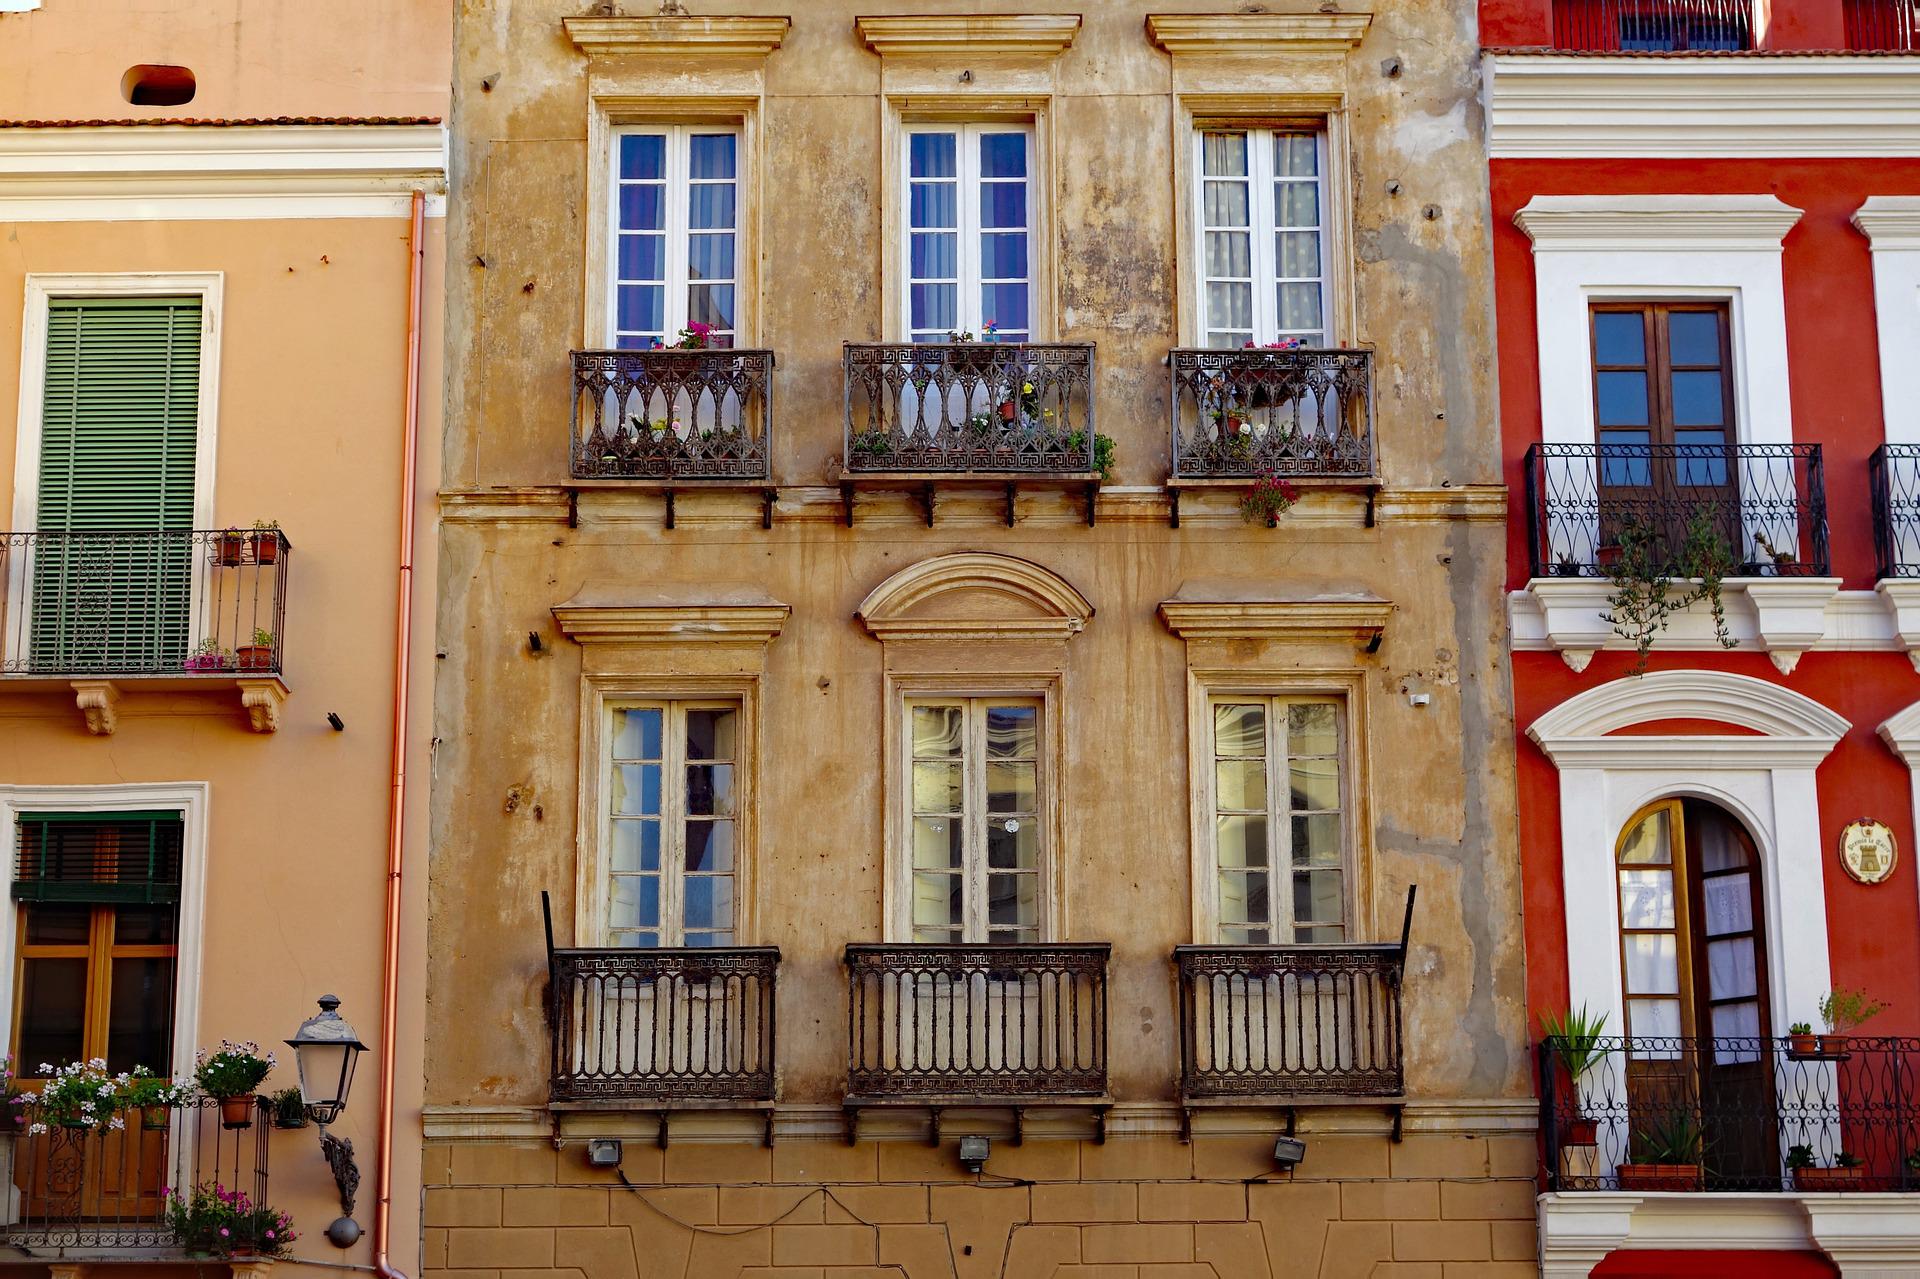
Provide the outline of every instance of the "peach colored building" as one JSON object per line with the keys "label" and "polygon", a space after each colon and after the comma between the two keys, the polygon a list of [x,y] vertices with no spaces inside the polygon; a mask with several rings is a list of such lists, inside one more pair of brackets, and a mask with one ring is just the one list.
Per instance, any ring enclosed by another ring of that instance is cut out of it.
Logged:
{"label": "peach colored building", "polygon": [[[263,1094],[297,1084],[288,1038],[328,992],[369,1047],[331,1136],[351,1140],[361,1178],[353,1217],[366,1233],[343,1249],[324,1233],[343,1206],[313,1128],[223,1128],[210,1108],[185,1106],[109,1126],[6,1135],[0,1260],[68,1272],[96,1261],[177,1260],[192,1246],[166,1227],[164,1189],[218,1181],[292,1214],[292,1260],[416,1270],[427,762],[445,177],[451,10],[432,0],[345,0],[312,6],[217,0],[0,2],[0,507],[0,830],[11,915],[0,933],[0,1025],[29,1089],[45,1064],[102,1056],[110,1069],[191,1075],[196,1048],[255,1039],[280,1056]],[[415,512],[410,630],[403,629],[403,511]],[[402,822],[394,817],[395,773],[411,779]]]}
{"label": "peach colored building", "polygon": [[1536,1104],[1528,1098],[1492,351],[1486,190],[1471,2],[1227,5],[1179,0],[732,0],[673,5],[473,0],[456,23],[447,382],[426,1055],[425,1269],[441,1279],[877,1279],[1532,1274]]}

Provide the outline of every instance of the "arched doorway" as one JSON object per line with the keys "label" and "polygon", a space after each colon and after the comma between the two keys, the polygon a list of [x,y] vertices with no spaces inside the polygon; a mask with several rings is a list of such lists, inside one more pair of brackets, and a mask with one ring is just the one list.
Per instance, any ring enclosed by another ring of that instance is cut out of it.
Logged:
{"label": "arched doorway", "polygon": [[1779,1153],[1773,1106],[1772,1053],[1760,856],[1752,837],[1735,816],[1707,800],[1668,798],[1645,807],[1629,821],[1616,846],[1628,1081],[1633,1141],[1651,1150],[1693,1144],[1701,1157],[1670,1162],[1703,1164],[1708,1186],[1758,1188],[1779,1183]]}

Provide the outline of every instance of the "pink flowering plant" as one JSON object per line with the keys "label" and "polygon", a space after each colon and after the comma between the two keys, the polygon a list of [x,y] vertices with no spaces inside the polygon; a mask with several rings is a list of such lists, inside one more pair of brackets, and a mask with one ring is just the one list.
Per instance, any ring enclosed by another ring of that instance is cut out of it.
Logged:
{"label": "pink flowering plant", "polygon": [[712,326],[703,322],[694,321],[679,330],[677,338],[670,346],[655,339],[653,343],[653,349],[679,349],[690,350],[707,349],[711,344]]}
{"label": "pink flowering plant", "polygon": [[290,1216],[266,1204],[255,1204],[244,1192],[227,1189],[218,1182],[196,1184],[190,1192],[166,1188],[168,1222],[180,1246],[191,1254],[204,1254],[219,1258],[251,1254],[267,1257],[284,1256],[297,1236]]}
{"label": "pink flowering plant", "polygon": [[223,1040],[211,1053],[203,1049],[196,1056],[195,1082],[206,1095],[218,1099],[252,1096],[277,1062],[273,1053],[261,1053],[260,1045],[253,1041],[235,1042]]}
{"label": "pink flowering plant", "polygon": [[1250,523],[1264,523],[1271,527],[1280,515],[1298,501],[1300,495],[1297,486],[1277,474],[1269,474],[1258,478],[1242,497],[1239,507],[1242,518]]}
{"label": "pink flowering plant", "polygon": [[0,1108],[0,1131],[14,1131],[24,1126],[29,1095],[20,1088],[11,1056],[0,1056]]}

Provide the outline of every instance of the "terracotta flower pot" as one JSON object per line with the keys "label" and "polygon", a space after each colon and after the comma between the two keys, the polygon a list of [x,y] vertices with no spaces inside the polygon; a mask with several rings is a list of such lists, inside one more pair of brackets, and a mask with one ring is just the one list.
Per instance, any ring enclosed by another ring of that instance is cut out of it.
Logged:
{"label": "terracotta flower pot", "polygon": [[236,649],[238,668],[243,671],[270,671],[273,666],[273,650],[270,646],[244,645]]}
{"label": "terracotta flower pot", "polygon": [[254,561],[259,564],[272,564],[276,562],[279,545],[279,536],[276,532],[260,531],[249,535]]}
{"label": "terracotta flower pot", "polygon": [[143,1129],[150,1131],[164,1131],[169,1127],[170,1115],[168,1106],[155,1104],[143,1106],[141,1110],[141,1121]]}
{"label": "terracotta flower pot", "polygon": [[1811,1057],[1818,1053],[1818,1038],[1812,1033],[1789,1035],[1789,1056],[1796,1057]]}
{"label": "terracotta flower pot", "polygon": [[1694,1191],[1700,1189],[1701,1169],[1699,1164],[1629,1164],[1618,1165],[1617,1172],[1620,1189],[1624,1191]]}
{"label": "terracotta flower pot", "polygon": [[240,1129],[251,1127],[255,1100],[251,1095],[235,1097],[223,1097],[218,1100],[223,1128]]}
{"label": "terracotta flower pot", "polygon": [[1832,1057],[1840,1056],[1847,1053],[1848,1036],[1844,1034],[1830,1034],[1818,1035],[1818,1050],[1821,1055]]}
{"label": "terracotta flower pot", "polygon": [[1808,1192],[1827,1191],[1846,1191],[1860,1189],[1864,1178],[1864,1168],[1858,1165],[1849,1167],[1811,1167],[1793,1170],[1795,1189]]}
{"label": "terracotta flower pot", "polygon": [[1577,1118],[1567,1122],[1562,1144],[1573,1146],[1593,1146],[1597,1144],[1597,1120],[1585,1118]]}
{"label": "terracotta flower pot", "polygon": [[222,532],[216,539],[216,552],[218,563],[223,566],[231,567],[240,565],[243,561],[247,539],[247,535],[239,532]]}

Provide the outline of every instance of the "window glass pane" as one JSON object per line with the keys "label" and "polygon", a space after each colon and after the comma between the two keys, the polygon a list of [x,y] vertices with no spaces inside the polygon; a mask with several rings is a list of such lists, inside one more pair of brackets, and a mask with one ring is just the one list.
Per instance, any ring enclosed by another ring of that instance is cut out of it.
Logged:
{"label": "window glass pane", "polygon": [[171,1019],[174,990],[174,960],[170,957],[114,958],[112,966],[108,1016],[107,1069],[114,1073],[131,1070],[137,1065],[145,1065],[164,1078],[171,1072]]}
{"label": "window glass pane", "polygon": [[987,811],[991,813],[1032,813],[1037,808],[1037,765],[1033,763],[993,761],[986,767]]}
{"label": "window glass pane", "polygon": [[612,822],[612,868],[615,873],[654,872],[660,868],[660,823],[657,818],[641,819],[618,819]]}
{"label": "window glass pane", "polygon": [[687,929],[731,929],[733,920],[732,899],[733,882],[730,876],[716,875],[688,876],[684,884],[684,924]]}
{"label": "window glass pane", "polygon": [[1644,425],[1649,422],[1647,376],[1644,372],[1604,371],[1596,373],[1598,420],[1601,425]]}
{"label": "window glass pane", "polygon": [[1033,874],[1001,874],[988,875],[988,921],[990,926],[1011,926],[1027,929],[1038,924],[1038,876]]}
{"label": "window glass pane", "polygon": [[[1637,1037],[1642,1036],[1670,1038],[1680,1035],[1680,1004],[1676,999],[1631,999],[1628,1004],[1630,1034]],[[1674,1055],[1670,1050],[1637,1051],[1633,1054],[1638,1058],[1656,1058]]]}
{"label": "window glass pane", "polygon": [[1215,796],[1216,807],[1223,810],[1253,810],[1265,813],[1267,805],[1266,782],[1266,762],[1260,759],[1222,759],[1216,761]]}
{"label": "window glass pane", "polygon": [[1292,858],[1294,866],[1320,866],[1337,867],[1342,864],[1342,818],[1337,812],[1292,817]]}
{"label": "window glass pane", "polygon": [[1275,136],[1275,175],[1290,177],[1309,177],[1317,175],[1317,134],[1283,133]]}
{"label": "window glass pane", "polygon": [[732,820],[696,821],[687,822],[685,837],[684,865],[687,872],[710,874],[728,874],[734,870],[734,837],[735,825]]}
{"label": "window glass pane", "polygon": [[1707,430],[1689,429],[1674,431],[1674,442],[1685,450],[1674,458],[1675,480],[1682,485],[1700,487],[1719,487],[1727,484],[1727,459],[1724,452],[1712,451],[1725,449],[1725,431],[1718,429]]}
{"label": "window glass pane", "polygon": [[60,1065],[82,1059],[88,964],[86,959],[27,959],[22,961],[20,1002],[19,1063],[23,1073],[37,1073],[41,1063]]}
{"label": "window glass pane", "polygon": [[612,812],[617,815],[656,815],[660,814],[661,769],[659,764],[619,764],[613,770],[611,793]]}
{"label": "window glass pane", "polygon": [[737,712],[730,708],[693,708],[686,711],[687,757],[691,760],[712,760],[729,761],[735,758],[735,732]]}
{"label": "window glass pane", "polygon": [[618,243],[618,275],[622,281],[664,281],[664,253],[665,237],[661,235],[621,234]]}
{"label": "window glass pane", "polygon": [[1024,228],[1027,224],[1027,191],[1024,183],[1000,182],[986,184],[982,187],[980,226],[992,228]]}
{"label": "window glass pane", "polygon": [[910,185],[910,226],[915,229],[928,228],[948,229],[957,227],[956,185],[950,182],[936,183],[915,182]]}
{"label": "window glass pane", "polygon": [[962,750],[963,710],[957,706],[914,706],[912,710],[913,740],[913,754],[918,757],[958,757]]}
{"label": "window glass pane", "polygon": [[176,941],[176,908],[172,905],[137,905],[115,907],[114,945],[173,945]]}
{"label": "window glass pane", "polygon": [[1741,937],[1729,940],[1712,941],[1708,943],[1708,962],[1711,998],[1715,1000],[1753,996],[1757,993],[1757,983],[1754,947],[1751,937]]}
{"label": "window glass pane", "polygon": [[695,815],[731,816],[734,812],[733,766],[729,764],[700,764],[687,766],[687,814]]}
{"label": "window glass pane", "polygon": [[1719,372],[1683,372],[1671,374],[1674,423],[1678,426],[1718,426],[1724,422],[1723,384]]}
{"label": "window glass pane", "polygon": [[693,280],[732,280],[734,276],[734,254],[735,240],[733,235],[700,234],[689,237],[689,278]]}
{"label": "window glass pane", "polygon": [[1721,363],[1720,314],[1716,312],[1671,311],[1667,316],[1670,362],[1674,365],[1696,365],[1717,366]]}
{"label": "window glass pane", "polygon": [[1296,927],[1294,931],[1294,939],[1297,943],[1308,944],[1337,944],[1345,940],[1344,924],[1323,924],[1321,925]]}
{"label": "window glass pane", "polygon": [[985,284],[981,289],[983,322],[993,322],[1003,340],[1012,340],[1013,332],[1025,333],[1028,328],[1028,307],[1029,286],[1024,283],[1014,284]]}
{"label": "window glass pane", "polygon": [[1283,282],[1278,285],[1278,315],[1280,332],[1317,331],[1321,325],[1321,306],[1320,285],[1316,282]]}
{"label": "window glass pane", "polygon": [[910,178],[951,178],[956,176],[957,135],[952,133],[916,133],[910,136]]}
{"label": "window glass pane", "polygon": [[1026,174],[1026,138],[1024,133],[989,133],[980,135],[980,173],[983,178],[1024,178]]}
{"label": "window glass pane", "polygon": [[1338,768],[1337,761],[1330,759],[1295,760],[1289,767],[1291,807],[1296,810],[1328,810],[1338,808],[1340,803]]}
{"label": "window glass pane", "polygon": [[1219,930],[1220,945],[1270,945],[1270,929],[1263,927],[1234,927],[1222,926]]}
{"label": "window glass pane", "polygon": [[1250,235],[1244,231],[1210,231],[1205,234],[1206,254],[1206,276],[1250,279],[1252,272]]}
{"label": "window glass pane", "polygon": [[1263,816],[1239,815],[1225,815],[1216,818],[1216,841],[1219,864],[1224,867],[1265,867],[1268,863],[1267,818]]}
{"label": "window glass pane", "polygon": [[952,284],[915,284],[910,287],[911,326],[917,330],[951,331],[956,328],[957,287]]}
{"label": "window glass pane", "polygon": [[689,139],[689,177],[694,180],[713,179],[730,179],[735,177],[736,147],[735,134],[694,134]]}
{"label": "window glass pane", "polygon": [[1602,463],[1602,483],[1611,486],[1645,487],[1651,484],[1651,462],[1647,451],[1651,438],[1649,431],[1608,429],[1600,432]]}
{"label": "window glass pane", "polygon": [[1751,886],[1748,874],[1741,873],[1715,876],[1704,880],[1705,932],[1710,937],[1749,932],[1753,929]]}
{"label": "window glass pane", "polygon": [[1218,873],[1220,897],[1218,909],[1220,921],[1237,924],[1271,922],[1271,902],[1268,888],[1269,876],[1265,871],[1222,870]]}
{"label": "window glass pane", "polygon": [[1214,707],[1215,753],[1221,756],[1245,756],[1264,757],[1266,753],[1265,706],[1256,704],[1219,704]]}
{"label": "window glass pane", "polygon": [[987,748],[989,758],[1032,759],[1037,756],[1037,723],[1036,708],[1031,706],[988,707],[986,714]]}
{"label": "window glass pane", "polygon": [[1289,751],[1296,758],[1311,756],[1330,756],[1338,754],[1338,707],[1329,703],[1292,703],[1287,708]]}
{"label": "window glass pane", "polygon": [[1317,183],[1291,181],[1277,184],[1275,194],[1276,224],[1283,227],[1316,227],[1319,222]]}
{"label": "window glass pane", "polygon": [[986,825],[988,866],[995,869],[1038,869],[1039,825],[1037,818],[1032,816],[995,817]]}
{"label": "window glass pane", "polygon": [[734,326],[734,286],[697,284],[689,287],[689,321],[707,324],[714,329],[731,330]]}
{"label": "window glass pane", "polygon": [[26,941],[28,945],[87,945],[90,935],[93,908],[86,905],[33,903],[22,908],[27,912]]}
{"label": "window glass pane", "polygon": [[1204,221],[1208,227],[1244,228],[1250,226],[1248,186],[1243,182],[1209,181],[1204,184]]}
{"label": "window glass pane", "polygon": [[958,763],[916,761],[913,766],[913,808],[918,813],[949,813],[959,811],[961,806],[962,770]]}
{"label": "window glass pane", "polygon": [[958,819],[946,817],[915,817],[913,821],[914,863],[916,868],[941,870],[961,868],[963,862],[963,825]]}
{"label": "window glass pane", "polygon": [[664,315],[664,288],[659,285],[621,285],[618,290],[617,326],[621,331],[656,334],[663,331]]}
{"label": "window glass pane", "polygon": [[1620,872],[1620,903],[1622,927],[1629,929],[1670,929],[1675,927],[1675,911],[1672,873],[1668,869],[1653,870],[1624,870]]}
{"label": "window glass pane", "polygon": [[1673,994],[1679,991],[1676,940],[1672,934],[1634,934],[1623,937],[1627,991],[1633,994]]}
{"label": "window glass pane", "polygon": [[1669,813],[1663,809],[1649,814],[1638,823],[1621,847],[1619,861],[1624,864],[1669,864],[1671,860]]}
{"label": "window glass pane", "polygon": [[664,175],[665,136],[661,134],[625,134],[619,140],[619,176],[623,179],[661,179]]}
{"label": "window glass pane", "polygon": [[[1757,1039],[1761,1034],[1758,1005],[1752,1001],[1716,1007],[1712,1010],[1712,1034],[1717,1037]],[[1756,1046],[1740,1046],[1722,1045],[1716,1057],[1720,1064],[1729,1064],[1736,1060],[1754,1060]]]}
{"label": "window glass pane", "polygon": [[1343,917],[1342,871],[1335,869],[1314,869],[1293,871],[1294,898],[1293,905],[1295,922],[1339,922]]}
{"label": "window glass pane", "polygon": [[962,876],[916,872],[913,877],[913,921],[916,926],[958,927],[963,920],[962,899]]}
{"label": "window glass pane", "polygon": [[653,875],[614,876],[611,884],[609,904],[609,928],[616,930],[640,928],[657,928],[659,924],[659,878]]}
{"label": "window glass pane", "polygon": [[1209,327],[1240,330],[1250,328],[1252,321],[1252,288],[1246,283],[1209,282],[1207,286]]}
{"label": "window glass pane", "polygon": [[1596,363],[1603,365],[1641,365],[1645,364],[1644,315],[1639,312],[1621,312],[1595,311],[1593,321]]}
{"label": "window glass pane", "polygon": [[[910,270],[914,279],[957,279],[957,234],[916,232],[910,237]],[[982,240],[1002,240],[1018,237],[1024,244],[1024,237],[990,236]]]}
{"label": "window glass pane", "polygon": [[1203,137],[1203,175],[1208,176],[1244,176],[1248,174],[1248,143],[1246,133],[1220,133],[1208,132]]}
{"label": "window glass pane", "polygon": [[657,184],[632,184],[621,186],[619,192],[620,228],[624,230],[664,230],[664,204],[662,198],[664,186]]}
{"label": "window glass pane", "polygon": [[1003,233],[981,235],[981,279],[1024,280],[1028,277],[1027,235],[1023,232]]}
{"label": "window glass pane", "polygon": [[709,229],[732,229],[735,225],[735,187],[730,183],[697,184],[689,188],[689,227],[696,230]]}
{"label": "window glass pane", "polygon": [[1319,232],[1283,231],[1278,235],[1278,275],[1284,278],[1317,278],[1320,274]]}
{"label": "window glass pane", "polygon": [[690,932],[686,933],[683,945],[692,948],[733,946],[735,937],[731,931],[720,931],[718,932]]}

